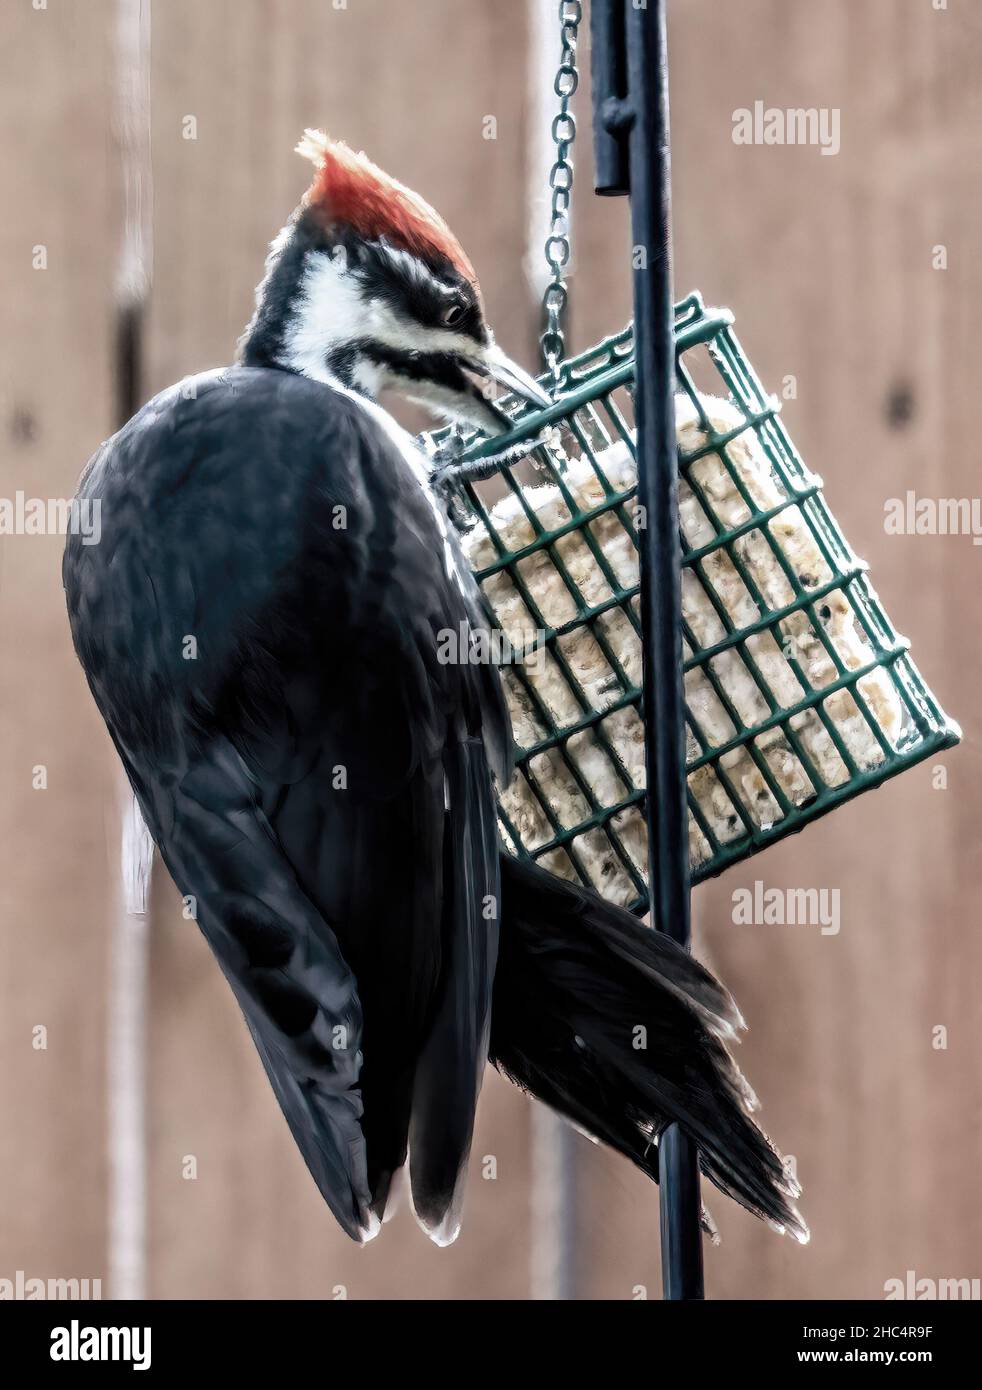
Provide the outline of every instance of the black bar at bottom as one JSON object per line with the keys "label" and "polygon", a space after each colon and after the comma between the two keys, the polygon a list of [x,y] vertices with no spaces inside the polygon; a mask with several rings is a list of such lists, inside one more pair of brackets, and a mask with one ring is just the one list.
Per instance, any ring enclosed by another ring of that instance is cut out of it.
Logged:
{"label": "black bar at bottom", "polygon": [[[196,1371],[220,1379],[283,1380],[284,1347],[309,1345],[312,1313],[331,1329],[330,1364],[334,1376],[357,1376],[363,1371],[365,1338],[371,1338],[374,1363],[400,1373],[405,1360],[405,1336],[378,1337],[379,1302],[348,1293],[328,1270],[315,1279],[304,1300],[143,1302],[29,1301],[7,1307],[3,1319],[5,1360],[22,1368],[20,1382],[30,1384],[51,1373],[52,1361],[76,1360],[64,1378],[69,1385],[89,1373],[101,1383],[116,1373],[133,1386],[136,1367],[156,1372],[170,1385]],[[877,1363],[929,1363],[953,1382],[977,1352],[977,1301],[885,1302],[879,1282],[868,1290],[869,1301],[723,1301],[670,1309],[653,1302],[640,1317],[628,1298],[597,1303],[590,1315],[590,1333],[616,1345],[621,1363],[651,1361],[654,1338],[676,1347],[703,1374],[785,1377],[804,1362]],[[525,1326],[531,1353],[553,1375],[582,1373],[583,1317],[578,1305],[529,1303],[516,1297],[495,1303],[510,1306],[509,1329]],[[487,1302],[477,1299],[454,1303],[453,1321],[479,1349],[482,1363],[503,1380],[514,1375],[514,1336],[487,1337]],[[402,1301],[390,1302],[386,1323],[415,1337],[446,1337],[446,1300],[419,1301],[420,1287],[407,1272]],[[99,1347],[98,1328],[113,1327],[117,1335]]]}

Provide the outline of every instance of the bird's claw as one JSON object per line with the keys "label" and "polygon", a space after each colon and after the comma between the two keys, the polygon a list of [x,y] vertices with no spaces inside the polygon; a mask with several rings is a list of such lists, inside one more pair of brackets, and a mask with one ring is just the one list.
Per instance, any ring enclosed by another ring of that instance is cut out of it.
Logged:
{"label": "bird's claw", "polygon": [[488,479],[504,468],[514,466],[521,462],[544,442],[542,436],[523,441],[493,454],[474,459],[463,459],[462,435],[454,429],[444,443],[431,452],[430,486],[444,504],[453,523],[461,531],[471,530],[477,521],[472,509],[466,506],[461,492],[467,484]]}

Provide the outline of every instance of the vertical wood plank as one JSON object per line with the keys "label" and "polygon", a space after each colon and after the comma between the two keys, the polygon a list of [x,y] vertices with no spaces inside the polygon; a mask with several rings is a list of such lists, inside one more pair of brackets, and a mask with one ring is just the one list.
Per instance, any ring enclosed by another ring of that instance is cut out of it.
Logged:
{"label": "vertical wood plank", "polygon": [[[114,756],[71,648],[61,582],[62,535],[13,534],[0,538],[0,696],[5,713],[0,729],[0,921],[0,1245],[3,1276],[105,1278],[105,1041],[106,942],[115,860]],[[71,498],[85,459],[112,430],[111,295],[116,250],[117,200],[110,121],[112,2],[97,0],[87,6],[7,6],[0,58],[0,98],[6,134],[0,144],[4,215],[0,222],[0,261],[4,274],[4,332],[0,341],[0,497]],[[33,247],[46,247],[47,269],[32,269]],[[34,768],[46,768],[47,789],[33,789]],[[47,1029],[47,1049],[34,1049],[33,1029]]]}

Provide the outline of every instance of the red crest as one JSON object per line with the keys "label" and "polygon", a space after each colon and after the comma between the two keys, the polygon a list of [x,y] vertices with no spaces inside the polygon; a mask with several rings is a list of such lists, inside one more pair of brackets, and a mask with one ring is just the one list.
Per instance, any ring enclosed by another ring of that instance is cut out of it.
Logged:
{"label": "red crest", "polygon": [[349,226],[366,239],[384,238],[393,245],[419,256],[435,251],[446,257],[461,274],[477,288],[476,274],[458,241],[440,215],[417,194],[391,177],[370,161],[364,153],[357,153],[342,142],[331,140],[319,131],[307,130],[296,151],[317,164],[317,174],[304,200],[307,206],[319,208],[331,221]]}

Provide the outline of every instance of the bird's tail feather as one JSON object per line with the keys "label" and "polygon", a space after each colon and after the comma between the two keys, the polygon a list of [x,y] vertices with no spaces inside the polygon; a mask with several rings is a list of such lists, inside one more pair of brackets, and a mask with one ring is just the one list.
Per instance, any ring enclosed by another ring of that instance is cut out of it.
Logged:
{"label": "bird's tail feather", "polygon": [[774,1147],[749,1116],[757,1101],[725,1047],[744,1024],[733,1000],[715,978],[672,941],[591,892],[502,853],[502,927],[492,1015],[491,1060],[514,1081],[595,1138],[618,1150],[656,1181],[658,1176],[657,1137],[673,1121],[698,1144],[702,1172],[722,1191],[771,1224],[805,1242],[809,1233],[793,1203],[800,1190]]}
{"label": "bird's tail feather", "polygon": [[469,737],[447,748],[444,762],[448,794],[444,957],[443,984],[428,1038],[417,1061],[409,1142],[412,1201],[417,1219],[437,1245],[450,1244],[457,1236],[477,1100],[488,1054],[492,980],[498,935],[497,920],[499,849],[487,761],[480,740]]}

